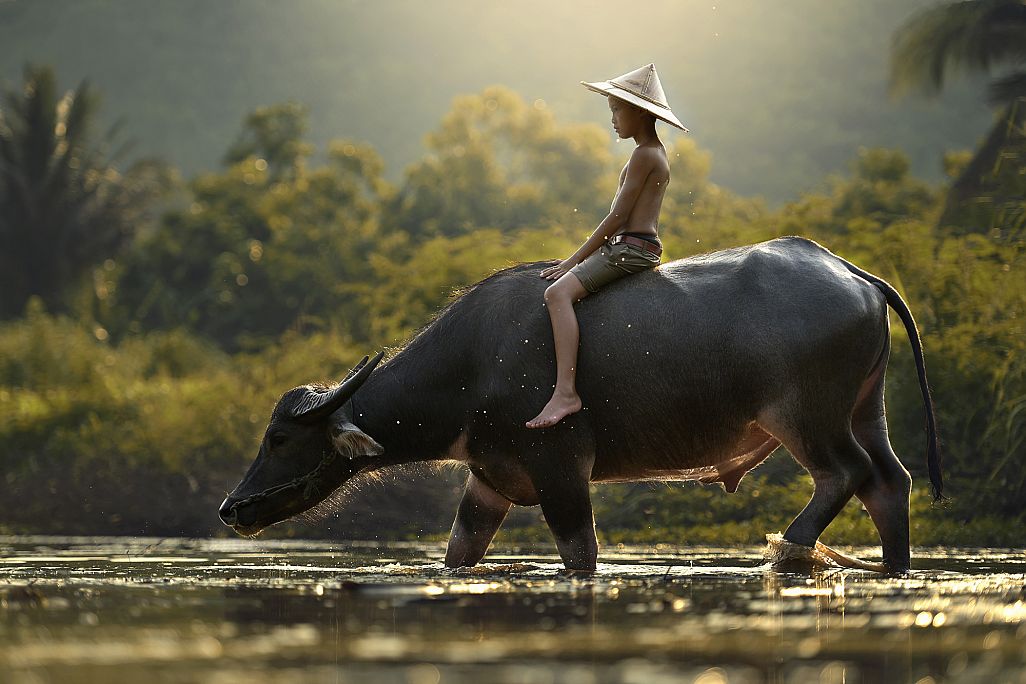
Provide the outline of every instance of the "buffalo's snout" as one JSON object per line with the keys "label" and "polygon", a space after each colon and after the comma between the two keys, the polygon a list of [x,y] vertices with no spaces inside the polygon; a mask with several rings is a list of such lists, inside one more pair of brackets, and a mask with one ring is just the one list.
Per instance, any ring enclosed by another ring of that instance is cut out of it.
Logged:
{"label": "buffalo's snout", "polygon": [[233,501],[232,503],[227,497],[218,509],[219,517],[224,524],[228,526],[235,526],[238,522],[238,515]]}

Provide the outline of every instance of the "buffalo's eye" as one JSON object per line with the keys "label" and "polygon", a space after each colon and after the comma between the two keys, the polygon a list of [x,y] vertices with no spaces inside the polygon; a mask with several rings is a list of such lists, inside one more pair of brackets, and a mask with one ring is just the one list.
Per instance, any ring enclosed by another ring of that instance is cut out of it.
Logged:
{"label": "buffalo's eye", "polygon": [[272,433],[269,439],[270,444],[273,448],[284,444],[287,439],[287,434],[281,431]]}

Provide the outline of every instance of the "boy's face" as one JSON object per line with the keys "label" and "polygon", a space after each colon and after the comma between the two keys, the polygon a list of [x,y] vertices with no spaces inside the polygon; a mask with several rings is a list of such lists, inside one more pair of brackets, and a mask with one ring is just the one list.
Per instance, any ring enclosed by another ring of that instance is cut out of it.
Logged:
{"label": "boy's face", "polygon": [[607,97],[609,107],[612,115],[611,120],[613,127],[620,139],[632,138],[640,132],[645,121],[647,113],[643,110],[611,95]]}

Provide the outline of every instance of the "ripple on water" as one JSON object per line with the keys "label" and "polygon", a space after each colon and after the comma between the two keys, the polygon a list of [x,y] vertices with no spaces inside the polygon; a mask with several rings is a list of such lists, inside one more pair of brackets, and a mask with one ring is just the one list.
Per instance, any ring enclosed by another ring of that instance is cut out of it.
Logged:
{"label": "ripple on water", "polygon": [[[456,570],[442,566],[442,544],[329,544],[302,541],[2,538],[0,551],[0,680],[93,682],[150,678],[159,670],[163,681],[244,681],[248,675],[271,681],[576,681],[587,682],[730,681],[915,681],[941,673],[961,672],[970,681],[1013,681],[1026,667],[1026,557],[1017,550],[918,550],[915,570],[904,578],[833,568],[809,574],[774,572],[763,565],[761,549],[658,546],[615,546],[603,550],[602,561],[593,577],[566,577],[550,548],[496,548],[482,565]],[[872,558],[873,549],[857,549],[855,555]]]}

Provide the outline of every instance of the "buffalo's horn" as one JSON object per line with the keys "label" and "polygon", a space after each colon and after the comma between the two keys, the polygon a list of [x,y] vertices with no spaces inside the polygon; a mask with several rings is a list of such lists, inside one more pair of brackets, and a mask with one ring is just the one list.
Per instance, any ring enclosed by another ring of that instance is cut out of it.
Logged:
{"label": "buffalo's horn", "polygon": [[329,390],[319,392],[312,389],[308,390],[306,394],[294,407],[292,413],[293,418],[305,421],[315,421],[326,417],[342,406],[359,388],[365,381],[381,360],[384,354],[380,352],[368,362],[368,357],[364,357],[362,361],[352,370],[340,384]]}
{"label": "buffalo's horn", "polygon": [[359,363],[349,371],[345,377],[342,381],[343,384],[350,379],[359,371],[365,366],[369,359],[369,356],[365,355]]}

